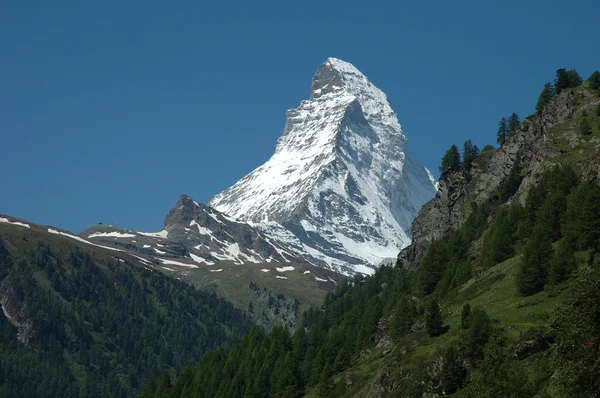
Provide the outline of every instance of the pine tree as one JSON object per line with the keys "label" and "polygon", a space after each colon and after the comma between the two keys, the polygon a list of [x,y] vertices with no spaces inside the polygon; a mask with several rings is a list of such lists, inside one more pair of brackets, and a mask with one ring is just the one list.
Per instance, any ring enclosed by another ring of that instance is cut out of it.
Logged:
{"label": "pine tree", "polygon": [[443,361],[443,366],[440,377],[444,395],[454,394],[458,389],[462,387],[466,377],[466,370],[463,368],[461,359],[458,350],[455,346],[451,346],[446,352]]}
{"label": "pine tree", "polygon": [[598,71],[594,71],[591,75],[588,80],[589,82],[589,87],[594,90],[600,90],[600,72]]}
{"label": "pine tree", "polygon": [[504,143],[506,136],[509,130],[508,127],[508,123],[507,118],[503,117],[502,118],[498,124],[497,138],[497,142],[500,146]]}
{"label": "pine tree", "polygon": [[507,126],[508,132],[512,132],[514,130],[518,127],[520,123],[520,120],[519,115],[513,112],[509,118],[508,121]]}
{"label": "pine tree", "polygon": [[518,292],[524,296],[532,295],[542,290],[547,279],[549,262],[553,253],[550,232],[546,230],[544,224],[537,224],[533,231],[533,235],[525,247],[523,256],[519,270],[516,276],[516,283]]}
{"label": "pine tree", "polygon": [[444,175],[452,171],[458,171],[460,168],[460,161],[461,163],[460,154],[457,145],[452,145],[445,154],[442,159],[441,163],[440,172]]}
{"label": "pine tree", "polygon": [[555,89],[556,94],[559,94],[563,89],[576,87],[582,84],[583,80],[576,71],[574,68],[568,71],[564,68],[556,70]]}
{"label": "pine tree", "polygon": [[550,284],[555,284],[566,280],[576,267],[576,259],[573,251],[565,239],[562,239],[557,245],[552,258],[550,262],[548,279]]}
{"label": "pine tree", "polygon": [[463,306],[461,314],[461,328],[464,329],[468,329],[469,327],[471,313],[471,309],[470,305],[467,303],[463,305]]}
{"label": "pine tree", "polygon": [[439,304],[436,299],[431,299],[427,305],[425,322],[427,331],[431,337],[435,337],[440,335],[444,332],[443,323],[443,319],[440,308]]}
{"label": "pine tree", "polygon": [[466,140],[463,145],[463,168],[466,170],[470,170],[472,165],[473,160],[479,155],[479,150],[478,146],[474,144],[471,140]]}
{"label": "pine tree", "polygon": [[414,305],[410,299],[403,295],[395,311],[393,316],[391,325],[392,329],[392,335],[395,339],[399,339],[409,332],[414,322],[416,314],[416,309]]}
{"label": "pine tree", "polygon": [[461,397],[470,398],[502,398],[509,397],[513,398],[530,397],[535,395],[533,389],[528,380],[527,373],[519,362],[511,358],[504,342],[500,338],[493,336],[483,351],[483,355],[484,359],[480,362],[477,369],[470,377],[471,381],[461,393]]}
{"label": "pine tree", "polygon": [[492,328],[491,320],[489,318],[486,311],[478,308],[476,308],[469,318],[469,327],[466,339],[467,351],[471,358],[478,360],[483,357],[483,348],[488,341],[493,329]]}
{"label": "pine tree", "polygon": [[553,96],[554,96],[555,92],[554,86],[550,83],[546,83],[538,99],[538,101],[536,105],[536,111],[539,112],[543,109],[545,105],[549,103]]}

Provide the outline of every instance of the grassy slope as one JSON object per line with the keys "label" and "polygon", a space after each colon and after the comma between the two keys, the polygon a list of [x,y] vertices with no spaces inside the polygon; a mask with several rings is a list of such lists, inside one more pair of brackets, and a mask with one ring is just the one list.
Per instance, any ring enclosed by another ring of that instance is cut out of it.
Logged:
{"label": "grassy slope", "polygon": [[[462,334],[460,323],[462,306],[467,303],[474,307],[485,308],[496,327],[504,329],[510,342],[517,342],[529,329],[547,326],[552,319],[557,308],[563,306],[570,301],[569,291],[566,286],[559,286],[552,296],[546,291],[527,297],[517,295],[514,280],[518,267],[520,256],[516,256],[490,269],[481,275],[472,279],[460,288],[454,297],[448,298],[442,310],[445,316],[445,324],[449,326],[449,331],[441,336],[432,339],[424,329],[408,335],[396,343],[376,347],[369,352],[363,353],[351,368],[333,378],[336,382],[336,396],[360,397],[372,396],[382,383],[393,384],[401,380],[406,370],[424,363],[431,363],[452,345],[460,341]],[[527,369],[535,375],[543,371],[542,367],[547,365],[545,357],[535,355],[525,360],[532,364]],[[312,391],[307,397],[317,396]]]}
{"label": "grassy slope", "polygon": [[[288,298],[296,298],[300,303],[299,314],[313,306],[320,306],[327,292],[335,289],[336,283],[342,279],[340,275],[323,269],[305,265],[292,264],[294,271],[277,272],[275,267],[282,267],[282,264],[260,264],[228,265],[221,264],[209,268],[205,267],[180,271],[175,275],[203,290],[211,290],[231,302],[240,309],[246,310],[250,302],[254,301],[256,297],[248,288],[251,281],[261,287],[265,287],[276,294],[281,294]],[[315,277],[327,280],[327,282],[316,281]],[[223,269],[219,272],[211,272],[211,269]],[[262,272],[261,269],[270,269],[270,272]],[[277,275],[288,278],[280,280]],[[310,270],[308,274],[303,273]]]}

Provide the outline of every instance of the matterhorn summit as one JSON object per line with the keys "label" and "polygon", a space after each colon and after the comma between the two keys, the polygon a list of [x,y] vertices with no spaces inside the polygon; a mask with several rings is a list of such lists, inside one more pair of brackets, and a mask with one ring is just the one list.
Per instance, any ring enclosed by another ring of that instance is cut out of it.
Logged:
{"label": "matterhorn summit", "polygon": [[298,108],[287,111],[287,120],[273,156],[264,164],[212,199],[210,205],[221,212],[259,228],[267,236],[310,263],[348,274],[359,272],[369,273],[383,260],[396,257],[398,251],[410,244],[410,226],[421,207],[436,194],[432,175],[422,165],[406,156],[406,137],[385,94],[371,83],[359,70],[349,63],[330,57],[317,71],[312,81],[310,99],[301,102]]}

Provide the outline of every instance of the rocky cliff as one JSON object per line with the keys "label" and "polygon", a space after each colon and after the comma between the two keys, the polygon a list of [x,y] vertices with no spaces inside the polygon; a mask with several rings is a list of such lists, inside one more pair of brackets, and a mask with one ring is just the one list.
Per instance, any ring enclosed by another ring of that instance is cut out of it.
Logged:
{"label": "rocky cliff", "polygon": [[600,140],[592,136],[584,136],[579,130],[579,122],[583,115],[594,112],[600,103],[600,99],[597,92],[588,88],[588,82],[578,88],[564,90],[558,95],[538,113],[528,116],[517,128],[507,135],[505,142],[499,148],[482,153],[475,161],[471,170],[451,173],[439,181],[439,188],[435,197],[424,206],[412,224],[413,244],[401,251],[398,257],[398,264],[409,268],[417,266],[431,240],[439,239],[462,224],[476,206],[489,202],[498,200],[499,190],[513,168],[518,164],[520,168],[521,182],[517,192],[511,200],[524,201],[530,188],[537,183],[541,174],[559,163],[571,165],[582,178],[587,180],[597,178],[600,174]]}

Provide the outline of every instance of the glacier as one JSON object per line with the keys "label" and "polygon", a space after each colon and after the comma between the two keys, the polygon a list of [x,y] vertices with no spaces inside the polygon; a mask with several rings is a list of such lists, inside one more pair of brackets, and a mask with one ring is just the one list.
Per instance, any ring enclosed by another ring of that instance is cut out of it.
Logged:
{"label": "glacier", "polygon": [[406,137],[387,96],[351,64],[335,58],[329,58],[318,69],[312,80],[310,99],[302,101],[299,107],[288,111],[283,133],[277,142],[275,152],[267,162],[212,199],[209,204],[220,212],[260,230],[267,239],[310,263],[346,274],[371,273],[382,260],[395,258],[400,250],[411,243],[410,226],[422,205],[434,197],[436,190],[433,177],[426,168],[406,155]]}

